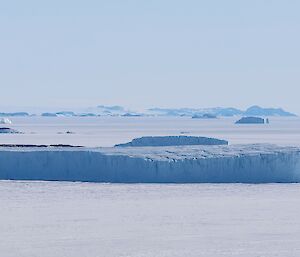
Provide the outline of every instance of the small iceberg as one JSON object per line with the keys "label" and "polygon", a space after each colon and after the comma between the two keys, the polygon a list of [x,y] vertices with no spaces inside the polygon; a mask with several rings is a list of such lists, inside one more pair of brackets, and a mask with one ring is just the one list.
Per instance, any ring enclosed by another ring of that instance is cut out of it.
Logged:
{"label": "small iceberg", "polygon": [[234,123],[236,124],[264,124],[265,122],[266,121],[262,118],[258,117],[244,117],[239,120]]}
{"label": "small iceberg", "polygon": [[217,117],[216,115],[208,113],[204,113],[206,114],[196,114],[191,117],[194,119],[216,119]]}
{"label": "small iceberg", "polygon": [[0,134],[20,134],[22,133],[18,131],[10,128],[4,127],[0,127]]}
{"label": "small iceberg", "polygon": [[44,117],[57,117],[57,114],[55,113],[42,113],[41,116]]}
{"label": "small iceberg", "polygon": [[1,118],[0,120],[0,124],[12,124],[12,121],[10,119],[6,118]]}
{"label": "small iceberg", "polygon": [[120,116],[125,117],[139,117],[144,116],[142,114],[130,113],[126,113]]}

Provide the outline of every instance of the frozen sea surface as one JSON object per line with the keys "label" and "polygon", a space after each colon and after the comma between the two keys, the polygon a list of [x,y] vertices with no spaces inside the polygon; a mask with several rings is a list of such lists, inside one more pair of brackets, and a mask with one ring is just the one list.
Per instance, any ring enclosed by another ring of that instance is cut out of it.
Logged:
{"label": "frozen sea surface", "polygon": [[[275,257],[300,257],[300,184],[261,184],[257,185],[237,184],[111,184],[54,182],[32,182],[0,181],[0,256],[7,257],[103,257]],[[300,118],[271,118],[269,125],[234,125],[235,119],[202,120],[186,118],[147,118],[143,117],[131,118],[110,117],[84,118],[53,118],[27,117],[25,118],[13,118],[11,127],[26,133],[20,134],[0,135],[0,143],[35,144],[69,144],[89,146],[108,146],[129,141],[137,137],[153,135],[179,135],[182,131],[185,135],[206,136],[229,140],[231,144],[258,143],[270,143],[282,145],[300,145]],[[70,130],[75,134],[64,134]]]}
{"label": "frozen sea surface", "polygon": [[21,182],[1,181],[0,186],[0,256],[11,257],[63,257],[67,256],[78,257],[86,256],[93,257],[184,257],[234,257],[293,257],[300,256],[300,184],[265,184],[257,185],[235,184],[189,184],[181,185],[159,184],[108,184],[49,182]]}
{"label": "frozen sea surface", "polygon": [[[269,143],[283,145],[295,145],[300,146],[300,118],[286,118],[276,117],[270,118],[270,124],[244,124],[237,125],[233,123],[239,118],[224,118],[207,120],[197,119],[193,119],[186,117],[79,117],[13,117],[10,127],[19,131],[24,132],[24,134],[0,134],[0,143],[29,144],[67,144],[80,145],[92,147],[101,146],[112,146],[116,144],[128,142],[135,138],[145,136],[166,136],[178,135],[201,136],[213,137],[228,140],[230,144],[263,143]],[[75,132],[72,134],[65,134],[66,131]]]}

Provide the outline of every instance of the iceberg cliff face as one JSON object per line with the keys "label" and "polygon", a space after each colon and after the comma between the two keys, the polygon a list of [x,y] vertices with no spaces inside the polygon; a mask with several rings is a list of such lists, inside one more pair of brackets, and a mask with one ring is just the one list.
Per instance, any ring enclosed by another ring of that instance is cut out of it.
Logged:
{"label": "iceberg cliff face", "polygon": [[299,162],[300,158],[300,149],[291,147],[280,147],[272,145],[237,145],[233,146],[195,146],[173,147],[141,147],[119,148],[97,148],[93,149],[79,148],[7,148],[0,148],[0,179],[25,180],[49,180],[130,183],[199,183],[203,182],[216,183],[260,183],[283,182],[300,182]]}

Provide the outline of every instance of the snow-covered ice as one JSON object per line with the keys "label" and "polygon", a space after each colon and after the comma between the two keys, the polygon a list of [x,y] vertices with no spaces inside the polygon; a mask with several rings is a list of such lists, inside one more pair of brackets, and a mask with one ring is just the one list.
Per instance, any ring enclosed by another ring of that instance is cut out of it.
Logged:
{"label": "snow-covered ice", "polygon": [[[300,195],[300,188],[299,184],[183,184],[118,184],[54,182],[0,181],[0,256],[11,257],[51,257],[80,256],[99,257],[183,257],[300,257],[300,221],[299,217]],[[82,145],[90,147],[109,146],[143,136],[179,135],[182,131],[193,136],[206,136],[226,139],[232,144],[272,143],[283,146],[290,145],[300,146],[300,118],[271,118],[271,123],[267,126],[252,125],[246,126],[233,125],[236,118],[203,120],[183,117],[179,118],[80,117],[13,117],[11,127],[25,134],[0,134],[0,143],[25,144],[59,144]],[[200,147],[192,146],[176,148],[113,148],[64,149],[52,148],[1,148],[0,157],[4,153],[0,163],[17,178],[25,174],[42,176],[51,169],[53,176],[73,176],[72,171],[80,170],[79,177],[87,172],[82,168],[81,157],[92,168],[95,160],[102,156],[108,166],[113,169],[129,160],[134,164],[141,163],[134,175],[146,164],[157,164],[158,171],[163,171],[167,167],[179,165],[199,167],[201,163],[207,163],[206,168],[211,166],[213,159],[219,161],[221,169],[230,167],[229,162],[235,163],[239,168],[235,174],[235,178],[253,166],[259,169],[251,173],[245,172],[254,178],[263,174],[270,178],[289,178],[298,176],[298,149],[293,147],[275,147],[271,145],[261,145],[241,146],[231,145],[227,146]],[[59,164],[66,164],[60,166],[66,173],[54,169]],[[65,134],[64,131],[74,131],[74,134]],[[29,168],[34,162],[36,170]],[[264,173],[257,167],[265,167]]]}
{"label": "snow-covered ice", "polygon": [[[9,126],[18,131],[24,132],[21,134],[12,134],[0,135],[0,144],[58,144],[81,145],[90,147],[107,146],[107,147],[124,142],[128,142],[135,138],[145,136],[175,136],[180,135],[183,131],[190,136],[201,136],[217,138],[228,140],[232,144],[269,143],[283,145],[296,145],[300,146],[300,118],[288,118],[272,117],[268,126],[255,125],[237,126],[234,124],[237,118],[201,119],[193,119],[189,117],[101,117],[55,117],[51,118],[45,117],[11,117],[13,124]],[[74,134],[65,135],[65,131],[72,131]]]}
{"label": "snow-covered ice", "polygon": [[108,184],[86,183],[44,182],[22,182],[2,181],[0,185],[0,255],[4,257],[64,257],[68,256],[81,257],[198,257],[300,257],[300,184],[263,184],[257,185],[235,184],[188,184],[182,185],[154,184]]}

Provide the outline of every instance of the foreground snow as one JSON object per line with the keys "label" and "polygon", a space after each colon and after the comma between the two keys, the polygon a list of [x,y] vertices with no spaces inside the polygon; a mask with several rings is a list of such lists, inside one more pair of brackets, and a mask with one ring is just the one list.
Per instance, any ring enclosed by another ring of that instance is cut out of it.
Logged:
{"label": "foreground snow", "polygon": [[299,162],[300,158],[300,148],[292,147],[283,147],[263,144],[259,145],[204,146],[158,147],[98,148],[54,148],[0,148],[0,179],[44,180],[80,181],[103,182],[172,182],[176,183],[197,182],[218,182],[222,183],[229,182],[259,183],[270,182],[300,182]]}
{"label": "foreground snow", "polygon": [[300,184],[263,184],[257,185],[235,184],[186,184],[182,185],[152,184],[110,184],[88,183],[0,181],[0,252],[2,257],[86,257],[230,257],[300,257],[300,223],[299,214]]}

